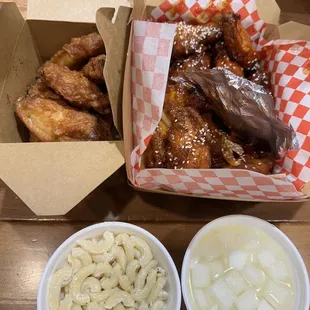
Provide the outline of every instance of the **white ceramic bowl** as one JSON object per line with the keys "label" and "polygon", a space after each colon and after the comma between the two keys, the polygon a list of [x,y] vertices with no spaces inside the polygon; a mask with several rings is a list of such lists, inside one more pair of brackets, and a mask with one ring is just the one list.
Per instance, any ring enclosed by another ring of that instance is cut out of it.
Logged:
{"label": "white ceramic bowl", "polygon": [[79,231],[62,243],[54,253],[48,262],[42,276],[39,287],[37,299],[37,310],[49,310],[48,299],[48,282],[52,274],[57,270],[63,266],[72,248],[77,245],[77,241],[101,235],[104,231],[108,230],[115,233],[126,233],[143,238],[150,246],[154,255],[154,258],[158,261],[160,266],[166,270],[167,278],[167,292],[169,293],[169,297],[167,305],[167,310],[176,310],[181,308],[181,290],[179,276],[175,265],[168,251],[159,240],[147,231],[137,226],[131,224],[119,222],[106,222],[93,225]]}
{"label": "white ceramic bowl", "polygon": [[190,299],[190,293],[188,287],[190,264],[192,251],[206,234],[212,230],[225,226],[238,224],[250,226],[261,230],[274,239],[277,243],[281,245],[285,252],[287,254],[292,266],[296,285],[296,296],[294,308],[293,310],[309,310],[310,302],[310,290],[309,279],[306,267],[300,253],[290,239],[281,231],[273,225],[265,221],[255,217],[240,215],[231,215],[219,218],[207,224],[195,235],[188,247],[183,261],[181,278],[183,296],[187,309],[188,310],[192,310]]}

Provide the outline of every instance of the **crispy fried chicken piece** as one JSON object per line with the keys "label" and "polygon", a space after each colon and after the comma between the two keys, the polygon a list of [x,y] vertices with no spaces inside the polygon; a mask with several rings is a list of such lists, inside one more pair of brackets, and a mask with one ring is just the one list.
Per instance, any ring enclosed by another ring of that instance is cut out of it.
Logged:
{"label": "crispy fried chicken piece", "polygon": [[168,135],[168,128],[163,121],[160,121],[157,127],[147,148],[144,154],[144,163],[146,168],[161,168],[165,167],[166,160],[165,157],[165,147]]}
{"label": "crispy fried chicken piece", "polygon": [[36,81],[36,83],[28,87],[27,94],[28,96],[33,97],[39,96],[40,97],[48,99],[60,100],[61,99],[59,95],[58,95],[44,83],[42,79],[38,78]]}
{"label": "crispy fried chicken piece", "polygon": [[210,149],[207,143],[208,138],[207,137],[208,134],[206,125],[202,118],[196,110],[190,107],[178,110],[175,121],[172,124],[169,131],[168,142],[166,150],[166,154],[167,168],[173,169],[190,168],[196,169],[203,168],[209,168],[211,165],[211,158]]}
{"label": "crispy fried chicken piece", "polygon": [[243,157],[239,166],[234,166],[228,165],[224,168],[235,169],[244,169],[249,170],[263,174],[267,175],[271,173],[275,163],[275,159],[272,156],[263,158],[254,158],[247,154],[246,153]]}
{"label": "crispy fried chicken piece", "polygon": [[175,117],[177,111],[185,107],[193,107],[198,110],[206,110],[210,107],[208,103],[202,94],[198,92],[196,88],[190,87],[184,83],[174,83],[168,82],[165,98],[164,105],[164,111],[171,120],[172,122]]}
{"label": "crispy fried chicken piece", "polygon": [[76,71],[72,71],[66,67],[60,66],[51,62],[47,62],[40,70],[39,74],[43,81],[58,94],[75,106],[84,109],[90,109],[102,114],[106,114],[110,113],[110,105],[108,97],[102,93],[100,89],[95,84],[90,81],[80,72]]}
{"label": "crispy fried chicken piece", "polygon": [[102,39],[99,33],[90,33],[90,34],[75,38],[72,38],[70,44],[65,44],[62,49],[55,54],[51,59],[51,62],[62,66],[66,66],[71,69],[74,69],[90,57],[94,57],[104,52],[104,44]]}
{"label": "crispy fried chicken piece", "polygon": [[174,45],[172,55],[177,58],[183,57],[201,51],[204,45],[211,44],[215,42],[221,38],[222,34],[221,28],[216,23],[212,22],[208,22],[207,24],[199,25],[189,25],[184,22],[176,23],[176,31],[174,41]]}
{"label": "crispy fried chicken piece", "polygon": [[174,78],[178,76],[181,72],[190,72],[194,70],[206,70],[210,68],[211,60],[211,59],[210,55],[203,51],[202,53],[196,53],[184,59],[180,59],[175,62],[170,69],[170,78]]}
{"label": "crispy fried chicken piece", "polygon": [[236,75],[242,77],[244,76],[244,73],[242,67],[236,62],[230,59],[224,44],[224,42],[218,42],[215,46],[213,50],[213,56],[214,66],[217,67],[221,67],[226,69],[230,71]]}
{"label": "crispy fried chicken piece", "polygon": [[39,138],[34,135],[35,134],[30,133],[29,138],[29,142],[41,142]]}
{"label": "crispy fried chicken piece", "polygon": [[252,43],[246,31],[243,27],[240,21],[240,15],[231,13],[226,13],[222,19],[222,26],[224,37],[224,41],[228,50],[229,55],[236,61],[246,70],[251,69],[258,61],[258,56]]}
{"label": "crispy fried chicken piece", "polygon": [[27,97],[16,102],[16,114],[23,122],[32,134],[37,137],[40,141],[46,142],[61,141],[89,141],[112,140],[110,125],[98,117],[97,117],[86,112],[79,111],[63,103],[49,99],[45,99],[40,97]]}
{"label": "crispy fried chicken piece", "polygon": [[266,91],[271,94],[271,80],[270,73],[261,69],[251,74],[247,79],[259,85],[263,86]]}
{"label": "crispy fried chicken piece", "polygon": [[103,73],[106,56],[102,54],[96,57],[91,58],[87,64],[83,67],[82,71],[85,77],[97,84],[101,84],[104,83],[104,77]]}

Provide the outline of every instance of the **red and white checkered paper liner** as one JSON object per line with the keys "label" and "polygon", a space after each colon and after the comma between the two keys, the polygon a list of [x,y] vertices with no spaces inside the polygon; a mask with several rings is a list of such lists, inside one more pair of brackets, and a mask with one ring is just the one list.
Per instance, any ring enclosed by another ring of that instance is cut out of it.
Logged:
{"label": "red and white checkered paper liner", "polygon": [[[224,6],[222,0],[189,0],[181,1],[170,0],[164,2],[152,12],[152,22],[140,21],[133,21],[131,58],[133,134],[134,148],[131,155],[132,182],[135,186],[147,189],[164,189],[176,192],[206,196],[246,199],[273,200],[282,200],[306,198],[300,191],[301,187],[310,181],[310,42],[277,40],[268,42],[262,38],[266,27],[263,21],[258,16],[255,0],[226,0]],[[271,73],[273,92],[275,99],[275,111],[279,118],[293,127],[296,132],[300,147],[298,150],[288,152],[281,162],[277,164],[273,176],[266,176],[251,171],[235,169],[184,169],[180,170],[160,169],[141,169],[141,158],[161,118],[175,30],[175,24],[161,23],[168,21],[184,21],[206,20],[218,12],[223,12],[231,9],[235,12],[240,14],[242,23],[258,50],[264,50],[264,66]],[[229,1],[231,8],[226,7]]]}

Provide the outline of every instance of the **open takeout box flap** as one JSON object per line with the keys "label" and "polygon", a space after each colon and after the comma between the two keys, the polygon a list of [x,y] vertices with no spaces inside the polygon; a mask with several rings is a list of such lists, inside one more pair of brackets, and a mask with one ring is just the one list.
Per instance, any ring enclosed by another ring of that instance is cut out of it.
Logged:
{"label": "open takeout box flap", "polygon": [[131,0],[64,0],[28,0],[27,7],[27,19],[38,20],[62,21],[77,22],[84,22],[95,23],[96,13],[97,10],[102,7],[107,7],[118,8],[119,6],[123,6],[132,7]]}
{"label": "open takeout box flap", "polygon": [[123,80],[125,67],[126,55],[124,52],[127,48],[129,39],[130,28],[127,26],[129,21],[130,16],[132,9],[127,7],[121,6],[118,10],[114,23],[112,20],[115,12],[115,8],[102,8],[97,11],[96,18],[96,22],[98,30],[102,37],[105,44],[107,58],[106,59],[104,70],[104,75],[108,91],[112,109],[114,123],[120,134],[122,135],[122,98]]}
{"label": "open takeout box flap", "polygon": [[30,208],[36,215],[62,215],[66,213],[71,209],[121,166],[124,164],[123,151],[123,142],[119,141],[112,142],[104,141],[102,142],[92,142],[91,148],[88,142],[64,143],[12,143],[0,144],[1,161],[0,170],[0,177]]}

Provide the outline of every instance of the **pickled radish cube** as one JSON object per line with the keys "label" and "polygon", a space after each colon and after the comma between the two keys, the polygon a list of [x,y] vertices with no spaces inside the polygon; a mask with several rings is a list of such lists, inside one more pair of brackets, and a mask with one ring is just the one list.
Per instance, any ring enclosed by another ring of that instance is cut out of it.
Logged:
{"label": "pickled radish cube", "polygon": [[222,256],[222,248],[220,243],[217,239],[215,240],[209,240],[207,241],[202,245],[201,254],[202,257],[209,262],[210,262]]}
{"label": "pickled radish cube", "polygon": [[229,266],[230,268],[234,268],[238,270],[241,270],[245,265],[248,259],[249,253],[243,251],[235,250],[231,252],[229,256]]}
{"label": "pickled radish cube", "polygon": [[246,280],[249,284],[250,286],[254,286],[257,288],[261,287],[263,284],[265,280],[265,274],[259,269],[253,265],[248,264],[248,265],[245,266],[241,272],[242,275]]}
{"label": "pickled radish cube", "polygon": [[237,239],[238,241],[238,247],[239,247],[246,250],[253,251],[257,250],[259,246],[259,233],[256,231],[250,231],[246,234],[242,234],[238,235]]}
{"label": "pickled radish cube", "polygon": [[210,282],[210,271],[208,265],[199,263],[197,265],[196,263],[192,269],[191,268],[192,282],[193,286],[197,288],[203,288],[209,286]]}
{"label": "pickled radish cube", "polygon": [[274,280],[284,280],[288,275],[287,270],[285,264],[281,261],[277,261],[275,262],[266,268],[266,270],[269,276]]}
{"label": "pickled radish cube", "polygon": [[195,289],[194,288],[193,293],[195,300],[196,304],[198,305],[201,310],[207,310],[207,309],[209,306],[205,297],[204,294],[203,290],[199,289]]}
{"label": "pickled radish cube", "polygon": [[287,297],[290,292],[289,288],[277,283],[272,280],[269,280],[266,286],[264,298],[275,308],[279,306],[284,304]]}
{"label": "pickled radish cube", "polygon": [[250,289],[247,291],[237,299],[236,304],[237,309],[240,310],[256,310],[258,307],[260,302],[258,298],[257,297],[256,292],[254,289]]}
{"label": "pickled radish cube", "polygon": [[213,279],[223,274],[225,269],[224,266],[224,262],[221,260],[215,260],[210,263],[210,267],[211,275],[212,279]]}
{"label": "pickled radish cube", "polygon": [[226,282],[223,278],[220,278],[212,285],[211,289],[213,293],[224,309],[230,309],[235,301],[236,300],[236,296],[235,295]]}
{"label": "pickled radish cube", "polygon": [[274,310],[274,309],[264,298],[260,303],[260,304],[257,310]]}
{"label": "pickled radish cube", "polygon": [[258,254],[258,259],[260,264],[262,268],[265,268],[273,264],[276,260],[276,259],[272,251],[268,249],[262,249]]}
{"label": "pickled radish cube", "polygon": [[222,231],[217,234],[217,237],[221,244],[221,245],[225,252],[230,251],[236,248],[237,247],[236,236],[235,234],[231,233],[227,233],[226,231]]}
{"label": "pickled radish cube", "polygon": [[228,270],[226,277],[226,281],[231,290],[235,293],[234,294],[238,295],[242,292],[247,288],[247,285],[245,281],[241,276],[236,270],[230,270],[229,272]]}

